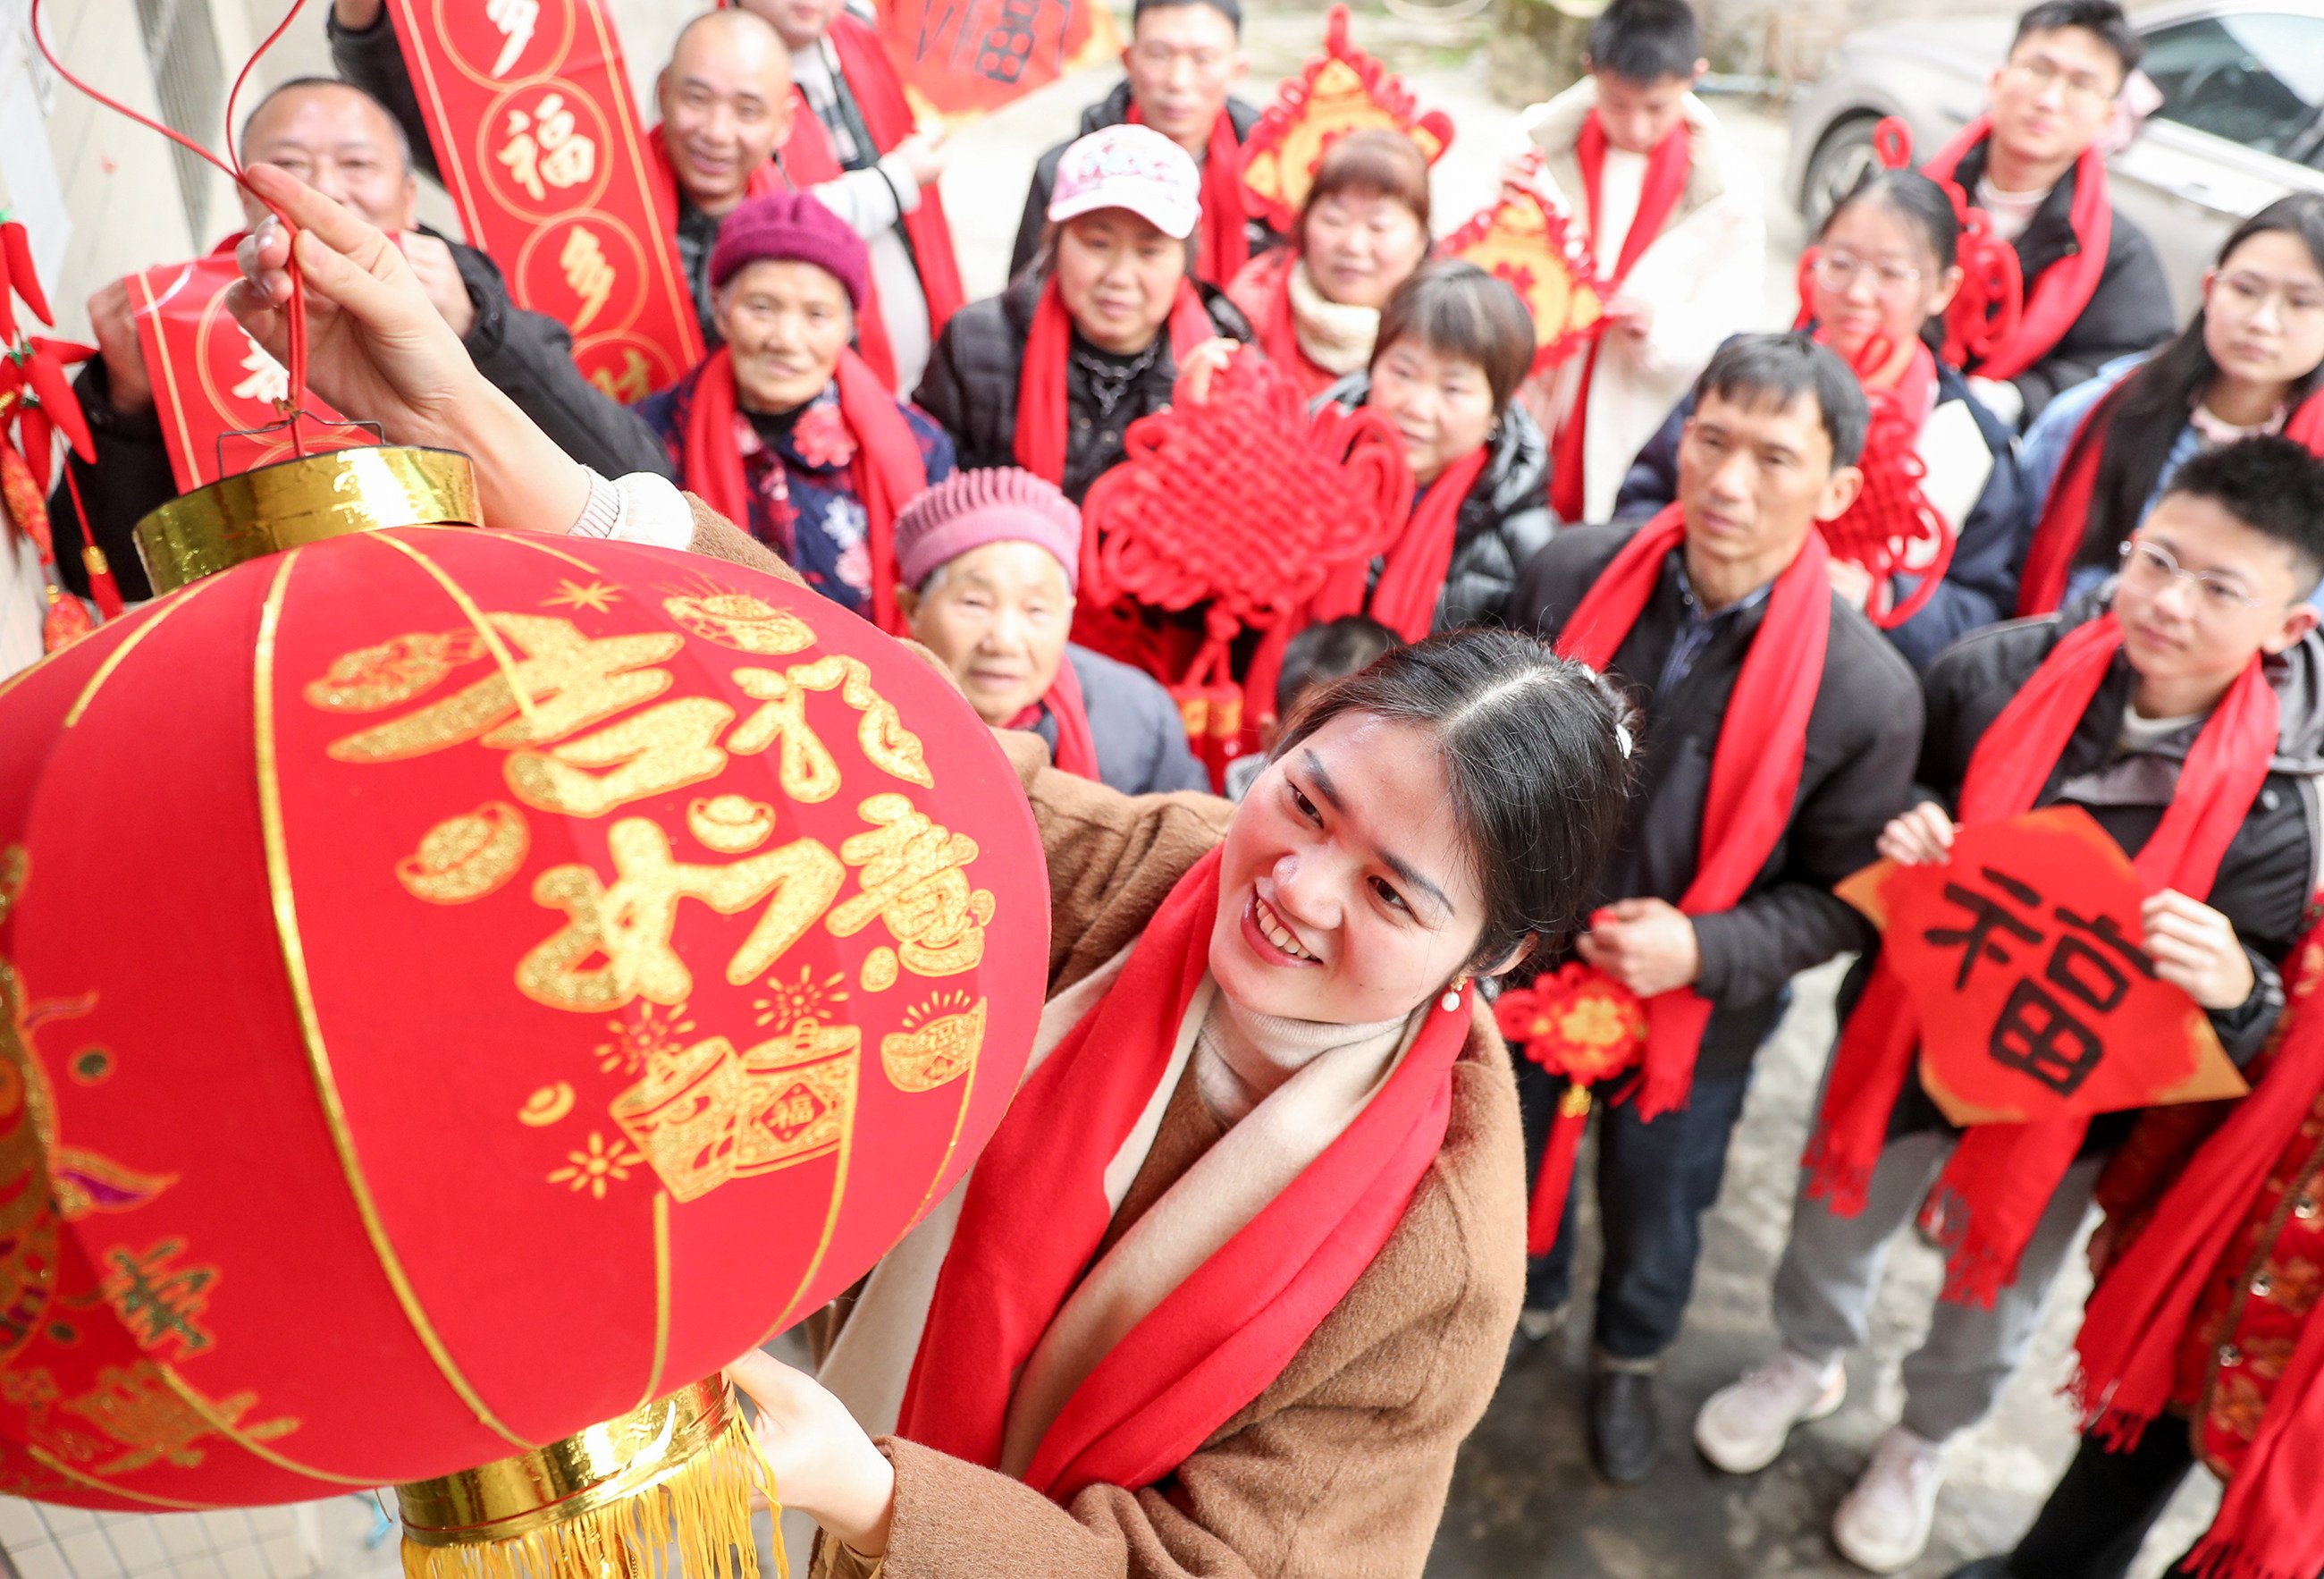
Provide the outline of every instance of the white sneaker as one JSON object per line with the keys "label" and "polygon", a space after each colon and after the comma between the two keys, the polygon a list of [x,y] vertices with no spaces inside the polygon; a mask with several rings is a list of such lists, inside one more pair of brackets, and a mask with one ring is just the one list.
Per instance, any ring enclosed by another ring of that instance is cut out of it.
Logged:
{"label": "white sneaker", "polygon": [[1794,1426],[1823,1418],[1838,1409],[1846,1394],[1845,1369],[1837,1358],[1822,1367],[1785,1347],[1768,1361],[1709,1398],[1698,1413],[1693,1436],[1700,1451],[1714,1466],[1731,1473],[1754,1473],[1778,1458]]}
{"label": "white sneaker", "polygon": [[1927,1441],[1900,1426],[1890,1428],[1878,1444],[1869,1465],[1837,1509],[1832,1528],[1833,1541],[1842,1556],[1857,1565],[1877,1574],[1895,1573],[1921,1557],[1930,1538],[1935,1505],[1944,1473],[1944,1445]]}

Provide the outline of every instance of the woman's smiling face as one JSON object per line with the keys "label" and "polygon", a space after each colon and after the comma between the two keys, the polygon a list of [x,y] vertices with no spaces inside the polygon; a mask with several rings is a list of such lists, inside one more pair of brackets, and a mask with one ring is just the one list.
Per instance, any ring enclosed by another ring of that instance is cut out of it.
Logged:
{"label": "woman's smiling face", "polygon": [[1357,1024],[1399,1019],[1438,993],[1470,962],[1483,930],[1484,908],[1466,835],[1458,824],[1438,743],[1425,728],[1367,714],[1339,715],[1270,763],[1237,810],[1225,841],[1220,876],[1221,903],[1209,949],[1210,970],[1229,999],[1255,1012],[1305,1020]]}

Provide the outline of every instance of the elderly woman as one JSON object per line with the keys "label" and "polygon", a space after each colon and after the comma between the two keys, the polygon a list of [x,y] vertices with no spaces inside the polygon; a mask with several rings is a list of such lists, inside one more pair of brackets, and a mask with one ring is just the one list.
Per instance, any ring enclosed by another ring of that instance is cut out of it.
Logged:
{"label": "elderly woman", "polygon": [[1471,263],[1443,260],[1425,266],[1397,289],[1384,309],[1369,369],[1333,384],[1324,397],[1346,407],[1369,406],[1389,418],[1402,436],[1417,494],[1404,535],[1375,567],[1360,600],[1351,586],[1328,591],[1316,611],[1325,616],[1363,610],[1406,640],[1497,619],[1519,570],[1549,540],[1556,522],[1545,503],[1550,458],[1546,439],[1534,418],[1512,399],[1529,368],[1535,346],[1534,325],[1523,303],[1507,284]]}
{"label": "elderly woman", "polygon": [[1077,503],[1095,478],[1123,457],[1123,433],[1133,420],[1168,406],[1176,379],[1197,358],[1215,359],[1251,334],[1248,322],[1225,296],[1192,278],[1202,180],[1192,158],[1167,137],[1140,125],[1102,128],[1068,146],[1060,162],[1047,215],[1049,228],[1034,266],[999,297],[969,305],[946,324],[915,399],[952,434],[964,466],[1019,466],[1057,485]]}
{"label": "elderly woman", "polygon": [[896,400],[850,346],[869,285],[868,254],[862,239],[814,196],[786,192],[750,199],[725,218],[711,263],[715,317],[724,344],[678,383],[643,402],[640,412],[662,438],[678,470],[678,482],[788,561],[815,590],[892,632],[900,629],[895,599],[894,522],[904,504],[954,469],[952,441],[933,421]]}
{"label": "elderly woman", "polygon": [[1274,249],[1250,263],[1228,287],[1229,297],[1257,328],[1258,344],[1312,399],[1340,378],[1362,371],[1371,361],[1382,309],[1398,286],[1425,261],[1430,247],[1428,162],[1411,138],[1382,127],[1349,133],[1332,144],[1319,164],[1288,247]]}
{"label": "elderly woman", "polygon": [[897,521],[898,603],[911,635],[936,654],[988,725],[1038,734],[1058,768],[1130,794],[1209,788],[1207,775],[1190,753],[1177,706],[1162,686],[1143,672],[1068,642],[1082,536],[1079,511],[1054,485],[1016,467],[958,472],[908,506]]}
{"label": "elderly woman", "polygon": [[[1196,795],[1132,798],[1053,768],[1030,735],[1002,739],[1042,836],[1054,911],[1041,1059],[973,1169],[873,1271],[837,1334],[820,1383],[752,1351],[730,1372],[757,1403],[756,1438],[788,1505],[819,1522],[835,1571],[898,1579],[1167,1579],[1253,1572],[1420,1574],[1460,1446],[1495,1388],[1522,1295],[1523,1160],[1511,1061],[1476,985],[1571,936],[1620,819],[1627,773],[1623,702],[1592,671],[1511,632],[1469,632],[1397,652],[1309,702],[1240,808]],[[605,482],[566,457],[475,371],[391,243],[326,199],[261,165],[253,185],[290,217],[310,306],[310,382],[333,404],[373,414],[394,442],[457,448],[474,457],[487,514],[507,527],[594,533],[779,563],[656,477]],[[290,245],[271,221],[244,243],[235,313],[263,346],[286,356]]]}

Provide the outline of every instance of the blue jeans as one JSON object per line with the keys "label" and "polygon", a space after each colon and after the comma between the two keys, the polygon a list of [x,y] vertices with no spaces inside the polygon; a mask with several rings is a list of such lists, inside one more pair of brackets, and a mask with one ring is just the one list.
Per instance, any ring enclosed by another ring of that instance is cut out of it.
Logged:
{"label": "blue jeans", "polygon": [[[1597,1183],[1604,1253],[1597,1290],[1594,1334],[1599,1349],[1618,1361],[1646,1361],[1661,1354],[1677,1337],[1691,1293],[1702,1244],[1701,1219],[1718,1196],[1733,1128],[1741,1112],[1750,1076],[1748,1070],[1696,1077],[1688,1104],[1646,1123],[1639,1119],[1635,1099],[1613,1104],[1600,1103],[1591,1117],[1598,1130]],[[1555,1308],[1571,1297],[1578,1194],[1570,1192],[1557,1242],[1548,1255],[1529,1260],[1526,1304],[1533,1308]],[[1521,1057],[1517,1067],[1532,1185],[1563,1082]]]}

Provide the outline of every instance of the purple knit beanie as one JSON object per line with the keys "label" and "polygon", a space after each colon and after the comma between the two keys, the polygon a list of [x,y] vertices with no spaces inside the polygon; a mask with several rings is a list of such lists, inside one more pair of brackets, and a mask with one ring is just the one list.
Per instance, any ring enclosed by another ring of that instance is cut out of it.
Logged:
{"label": "purple knit beanie", "polygon": [[745,200],[724,218],[711,258],[711,280],[714,289],[722,287],[746,265],[759,261],[798,261],[818,266],[836,278],[846,291],[855,311],[862,311],[868,289],[868,254],[864,242],[826,206],[807,193],[779,192]]}
{"label": "purple knit beanie", "polygon": [[897,515],[893,529],[900,586],[918,588],[936,569],[970,550],[998,541],[1027,541],[1047,550],[1063,566],[1069,589],[1077,585],[1082,528],[1080,511],[1054,484],[1017,466],[959,471],[918,496]]}

